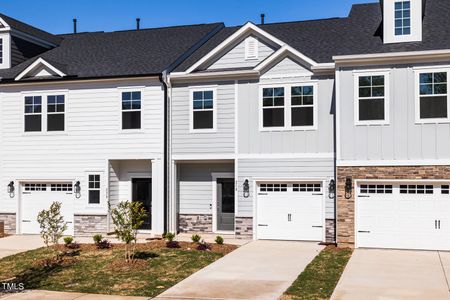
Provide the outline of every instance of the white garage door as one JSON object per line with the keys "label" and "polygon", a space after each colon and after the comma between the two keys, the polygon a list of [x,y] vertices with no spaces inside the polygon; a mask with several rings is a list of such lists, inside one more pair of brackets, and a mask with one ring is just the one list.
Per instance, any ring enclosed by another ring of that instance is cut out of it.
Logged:
{"label": "white garage door", "polygon": [[37,214],[44,209],[49,209],[53,202],[62,202],[62,207],[61,211],[65,221],[68,222],[65,234],[69,235],[73,235],[74,231],[74,214],[73,210],[74,203],[74,199],[72,183],[23,183],[21,186],[21,234],[40,234],[40,229],[39,224],[37,221]]}
{"label": "white garage door", "polygon": [[406,183],[392,183],[364,183],[358,185],[356,209],[356,246],[362,247],[437,250],[450,250],[450,203],[449,184],[424,182]]}
{"label": "white garage door", "polygon": [[323,212],[323,188],[321,182],[269,183],[258,183],[257,208],[257,239],[264,239],[295,240],[320,241],[323,239],[323,225],[324,221]]}

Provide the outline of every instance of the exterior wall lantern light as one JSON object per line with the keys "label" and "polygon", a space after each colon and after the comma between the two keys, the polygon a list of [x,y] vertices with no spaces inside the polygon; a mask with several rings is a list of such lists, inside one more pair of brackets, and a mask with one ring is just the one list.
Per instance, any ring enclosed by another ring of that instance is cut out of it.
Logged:
{"label": "exterior wall lantern light", "polygon": [[329,194],[329,198],[332,199],[335,197],[336,185],[335,180],[333,179],[331,179],[329,183],[328,190]]}
{"label": "exterior wall lantern light", "polygon": [[353,190],[352,183],[352,178],[350,177],[346,177],[345,186],[345,197],[346,199],[350,199],[352,196],[352,188]]}
{"label": "exterior wall lantern light", "polygon": [[76,198],[80,198],[81,196],[81,190],[80,181],[77,181],[74,186],[74,190]]}
{"label": "exterior wall lantern light", "polygon": [[243,194],[244,198],[248,198],[250,194],[249,180],[247,179],[246,178],[243,184]]}
{"label": "exterior wall lantern light", "polygon": [[7,191],[11,199],[12,198],[15,196],[15,190],[14,181],[10,181],[10,182],[7,186]]}

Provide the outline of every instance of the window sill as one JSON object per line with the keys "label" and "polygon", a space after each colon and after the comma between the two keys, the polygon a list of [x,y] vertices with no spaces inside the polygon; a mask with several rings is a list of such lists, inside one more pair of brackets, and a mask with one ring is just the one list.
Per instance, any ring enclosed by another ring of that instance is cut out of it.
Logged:
{"label": "window sill", "polygon": [[70,135],[68,133],[64,131],[56,132],[49,131],[51,132],[45,132],[42,131],[38,132],[24,132],[23,131],[22,136],[26,137],[24,136],[66,136]]}
{"label": "window sill", "polygon": [[319,129],[315,126],[306,126],[304,127],[294,127],[286,128],[282,127],[264,128],[260,128],[259,132],[287,132],[306,131],[315,131]]}
{"label": "window sill", "polygon": [[447,119],[420,119],[415,121],[416,126],[417,125],[428,124],[448,124],[450,123],[450,119],[446,118]]}
{"label": "window sill", "polygon": [[207,133],[215,133],[218,131],[215,129],[190,129],[189,133],[192,134],[196,134],[200,133],[198,134]]}
{"label": "window sill", "polygon": [[121,129],[119,132],[119,134],[141,134],[145,132],[142,128],[140,129]]}
{"label": "window sill", "polygon": [[390,124],[390,122],[386,121],[357,121],[353,124],[356,126],[389,126]]}

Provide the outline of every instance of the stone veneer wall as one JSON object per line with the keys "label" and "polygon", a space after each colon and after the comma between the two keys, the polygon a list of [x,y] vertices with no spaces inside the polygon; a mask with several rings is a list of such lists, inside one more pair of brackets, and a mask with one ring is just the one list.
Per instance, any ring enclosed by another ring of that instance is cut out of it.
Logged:
{"label": "stone veneer wall", "polygon": [[[338,245],[343,246],[349,246],[353,248],[355,239],[354,233],[355,219],[355,180],[373,179],[390,180],[406,179],[411,180],[435,180],[450,179],[450,166],[371,166],[369,167],[338,167],[337,171],[338,175],[337,184],[337,239]],[[345,199],[345,180],[348,175],[353,179],[353,189],[351,199]]]}
{"label": "stone veneer wall", "polygon": [[253,237],[253,218],[251,217],[236,217],[235,220],[235,232],[236,238],[245,239],[252,239]]}
{"label": "stone veneer wall", "polygon": [[74,223],[75,221],[74,227],[75,235],[93,235],[99,233],[103,234],[107,233],[107,215],[74,215]]}
{"label": "stone veneer wall", "polygon": [[0,213],[0,221],[4,221],[4,225],[5,233],[12,234],[16,234],[16,214],[14,213]]}
{"label": "stone veneer wall", "polygon": [[178,227],[180,232],[212,232],[212,215],[208,214],[179,214],[178,219]]}
{"label": "stone veneer wall", "polygon": [[325,237],[325,241],[328,243],[334,243],[335,241],[335,220],[331,219],[326,219],[325,222],[326,222]]}

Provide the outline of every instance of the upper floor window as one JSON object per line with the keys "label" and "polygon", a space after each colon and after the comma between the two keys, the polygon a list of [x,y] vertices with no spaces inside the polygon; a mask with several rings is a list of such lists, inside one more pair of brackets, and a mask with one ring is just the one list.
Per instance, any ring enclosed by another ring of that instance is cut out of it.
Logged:
{"label": "upper floor window", "polygon": [[0,38],[0,64],[3,64],[3,39]]}
{"label": "upper floor window", "polygon": [[410,35],[411,33],[411,14],[410,1],[398,1],[396,2],[395,3],[395,35],[397,36],[406,35]]}
{"label": "upper floor window", "polygon": [[25,116],[24,117],[24,132],[37,132],[42,130],[42,96],[25,96],[24,112]]}
{"label": "upper floor window", "polygon": [[122,129],[141,129],[141,92],[134,91],[132,92],[122,92]]}
{"label": "upper floor window", "polygon": [[449,115],[448,111],[449,107],[449,101],[447,89],[447,72],[430,72],[428,73],[419,73],[419,101],[418,105],[419,115],[419,121],[423,120],[428,121],[447,119]]}
{"label": "upper floor window", "polygon": [[387,106],[388,108],[387,75],[383,74],[375,74],[371,75],[360,75],[356,76],[357,84],[355,110],[355,123],[359,125],[369,124],[386,124],[388,121],[387,117],[388,115]]}
{"label": "upper floor window", "polygon": [[211,130],[215,129],[215,90],[193,90],[191,95],[192,115],[191,130]]}
{"label": "upper floor window", "polygon": [[252,37],[248,37],[245,41],[245,59],[258,59],[258,41],[256,38]]}
{"label": "upper floor window", "polygon": [[263,112],[262,116],[263,120],[263,127],[284,127],[285,121],[285,110],[284,106],[285,102],[285,92],[284,87],[276,87],[274,88],[263,88]]}
{"label": "upper floor window", "polygon": [[51,95],[47,97],[47,131],[65,131],[65,114],[64,116],[65,108],[65,95]]}
{"label": "upper floor window", "polygon": [[313,86],[300,86],[298,87],[291,87],[291,126],[314,126],[314,90]]}

